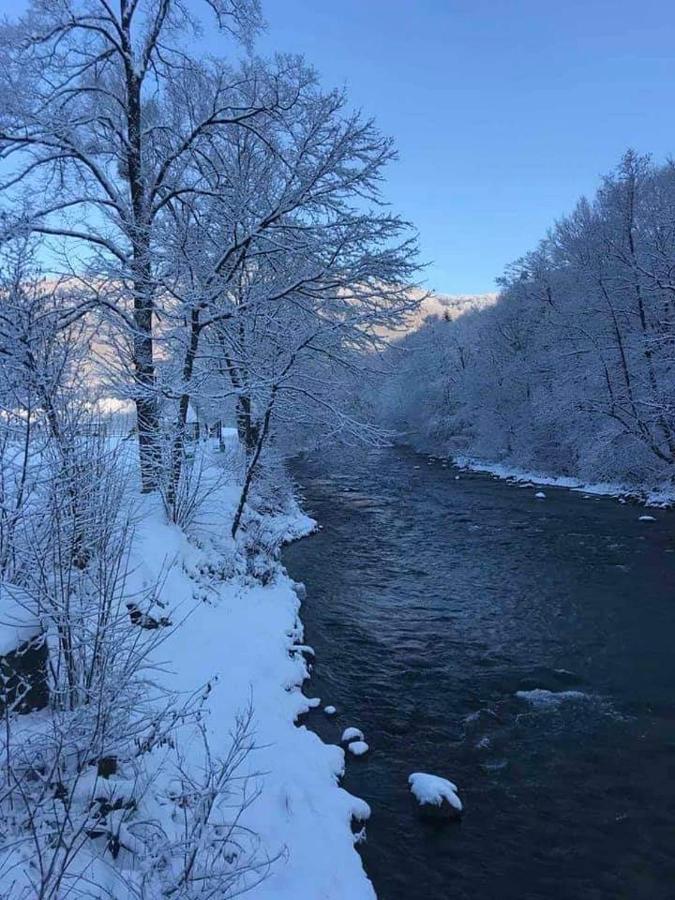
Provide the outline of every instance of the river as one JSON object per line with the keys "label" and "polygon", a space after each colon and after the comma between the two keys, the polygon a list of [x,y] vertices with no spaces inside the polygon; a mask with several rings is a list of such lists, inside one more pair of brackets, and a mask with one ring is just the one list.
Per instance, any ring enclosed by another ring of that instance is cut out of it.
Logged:
{"label": "river", "polygon": [[[308,586],[302,613],[306,638],[317,654],[308,692],[339,709],[335,719],[313,710],[306,721],[327,741],[336,742],[346,725],[362,727],[371,750],[364,758],[348,758],[344,786],[370,803],[373,812],[360,853],[381,900],[512,900],[672,899],[675,895],[675,511],[653,511],[656,522],[638,522],[644,508],[547,486],[545,499],[536,499],[534,487],[520,487],[480,474],[465,473],[402,448],[296,461],[292,466],[308,511],[323,526],[320,532],[287,548],[283,559],[291,575]],[[446,776],[457,784],[466,811],[461,822],[440,826],[419,820],[406,780],[413,770]]]}

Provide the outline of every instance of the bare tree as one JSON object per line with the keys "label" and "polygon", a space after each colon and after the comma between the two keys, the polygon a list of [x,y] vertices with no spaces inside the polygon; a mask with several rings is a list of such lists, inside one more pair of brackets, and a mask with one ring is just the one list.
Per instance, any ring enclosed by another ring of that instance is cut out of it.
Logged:
{"label": "bare tree", "polygon": [[[275,78],[262,78],[255,63],[236,75],[222,63],[198,63],[185,52],[182,35],[198,30],[199,24],[186,5],[176,0],[122,0],[117,11],[104,0],[71,0],[54,4],[35,2],[19,23],[3,26],[1,39],[2,81],[0,88],[0,158],[13,165],[0,190],[7,201],[24,203],[24,217],[32,231],[67,241],[99,275],[105,274],[121,287],[111,300],[104,300],[131,335],[134,396],[137,409],[143,489],[156,489],[160,464],[158,442],[160,412],[155,380],[158,253],[156,243],[157,226],[171,202],[187,203],[201,192],[198,159],[224,125],[250,123],[279,104]],[[246,42],[261,25],[257,0],[220,0],[205,4],[214,15],[219,28]],[[251,81],[250,104],[242,107],[239,79]]]}

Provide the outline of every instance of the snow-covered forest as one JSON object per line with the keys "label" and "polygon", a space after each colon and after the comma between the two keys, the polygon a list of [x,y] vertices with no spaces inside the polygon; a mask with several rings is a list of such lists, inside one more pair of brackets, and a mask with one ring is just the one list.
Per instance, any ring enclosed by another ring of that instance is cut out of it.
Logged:
{"label": "snow-covered forest", "polygon": [[[449,547],[424,560],[428,521],[407,483],[432,507],[439,484],[448,510],[460,513],[451,565],[478,562],[464,580],[470,600],[487,578],[473,495],[445,458],[420,464],[409,446],[465,461],[673,495],[675,440],[675,167],[628,152],[592,198],[555,224],[537,248],[507,268],[498,294],[445,296],[426,291],[415,228],[388,203],[387,179],[398,154],[392,141],[344,89],[332,89],[302,56],[260,51],[266,26],[261,0],[27,0],[24,12],[0,21],[0,898],[17,899],[223,900],[249,892],[258,900],[370,900],[376,895],[354,846],[364,840],[370,806],[342,786],[346,752],[354,765],[368,766],[372,748],[335,697],[309,697],[312,659],[299,614],[308,589],[292,575],[290,542],[322,529],[303,511],[287,457],[306,449],[360,447],[373,475],[383,459],[397,478],[373,499],[365,485],[314,478],[334,499],[343,539],[359,516],[365,573],[351,589],[352,612],[378,600],[393,628],[385,641],[376,624],[371,676],[399,702],[377,665],[403,648],[400,688],[427,651],[433,655],[426,682],[448,676],[436,631],[462,645],[456,608],[427,641],[417,615],[430,598],[404,606]],[[453,780],[414,767],[404,780],[402,794],[417,813],[458,823],[464,808]],[[397,747],[415,753],[445,715],[410,700],[384,723]],[[467,706],[463,720],[432,743],[446,751],[479,720]],[[320,558],[318,587],[343,584],[334,557]],[[336,731],[324,743],[301,719],[313,710]],[[429,588],[442,606],[449,576]],[[391,552],[385,539],[401,533],[411,541]],[[489,644],[471,633],[483,664]],[[364,615],[357,639],[373,626]],[[446,540],[446,514],[435,530]]]}
{"label": "snow-covered forest", "polygon": [[675,272],[675,164],[657,165],[629,151],[591,199],[582,199],[571,214],[557,221],[537,248],[511,265],[502,279],[498,303],[460,315],[433,315],[385,355],[392,374],[375,403],[384,421],[418,446],[537,472],[648,489],[672,486],[675,457]]}
{"label": "snow-covered forest", "polygon": [[[314,527],[299,511],[275,452],[289,428],[368,440],[373,427],[354,416],[346,385],[361,378],[364,356],[415,304],[408,291],[417,269],[415,240],[407,224],[381,204],[380,186],[394,146],[340,91],[325,90],[301,57],[258,58],[254,41],[264,22],[257,0],[120,0],[34,1],[24,16],[0,28],[0,655],[3,721],[0,740],[0,893],[4,897],[229,897],[257,885],[258,896],[323,896],[335,884],[343,897],[372,896],[355,852],[349,819],[367,817],[367,808],[338,787],[344,754],[293,723],[313,703],[299,691],[308,671],[298,614],[300,591],[279,566],[280,545]],[[206,55],[200,47],[204,34],[217,34],[221,55]]]}

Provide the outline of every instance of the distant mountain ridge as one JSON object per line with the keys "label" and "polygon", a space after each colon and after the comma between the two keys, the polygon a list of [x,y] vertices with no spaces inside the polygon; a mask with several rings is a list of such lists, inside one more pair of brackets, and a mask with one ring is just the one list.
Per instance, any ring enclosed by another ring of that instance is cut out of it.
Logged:
{"label": "distant mountain ridge", "polygon": [[[499,295],[495,292],[474,295],[464,294],[443,294],[432,292],[422,300],[416,311],[410,315],[404,334],[417,330],[429,316],[446,317],[454,319],[467,312],[488,307],[496,303]],[[419,296],[424,296],[421,291]]]}

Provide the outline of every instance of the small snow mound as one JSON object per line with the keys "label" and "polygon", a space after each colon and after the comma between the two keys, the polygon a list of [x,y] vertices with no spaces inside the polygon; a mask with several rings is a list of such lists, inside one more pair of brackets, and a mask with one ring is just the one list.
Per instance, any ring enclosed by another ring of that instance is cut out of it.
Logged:
{"label": "small snow mound", "polygon": [[552,707],[556,707],[567,701],[574,700],[586,699],[588,695],[580,691],[569,690],[556,692],[540,688],[530,690],[521,690],[516,692],[516,697],[538,708]]}
{"label": "small snow mound", "polygon": [[5,655],[15,650],[20,646],[40,634],[42,630],[40,621],[36,613],[36,605],[29,594],[21,588],[7,582],[0,582],[0,655]]}
{"label": "small snow mound", "polygon": [[649,515],[643,515],[639,516],[638,521],[645,522],[652,522],[656,521],[656,517]]}
{"label": "small snow mound", "polygon": [[307,703],[310,708],[315,708],[319,707],[321,703],[321,699],[319,698],[307,698]]}
{"label": "small snow mound", "polygon": [[541,491],[537,491],[534,495],[536,499],[546,499],[546,495],[545,492]]}
{"label": "small snow mound", "polygon": [[335,715],[337,711],[335,706],[331,705],[326,705],[328,706],[325,706],[323,711],[327,716],[331,716]]}
{"label": "small snow mound", "polygon": [[408,780],[410,785],[411,792],[420,806],[436,807],[441,808],[446,804],[457,813],[461,813],[463,808],[462,803],[457,794],[458,789],[456,785],[447,779],[432,774],[417,772],[410,775]]}
{"label": "small snow mound", "polygon": [[343,732],[341,739],[341,743],[349,743],[353,741],[364,741],[364,736],[363,732],[359,729],[355,727],[347,727]]}
{"label": "small snow mound", "polygon": [[358,756],[362,756],[369,751],[369,745],[365,741],[361,740],[356,740],[358,741],[353,741],[348,744],[348,749],[353,755]]}
{"label": "small snow mound", "polygon": [[455,475],[454,478],[454,480],[460,480],[460,476],[459,475]]}

